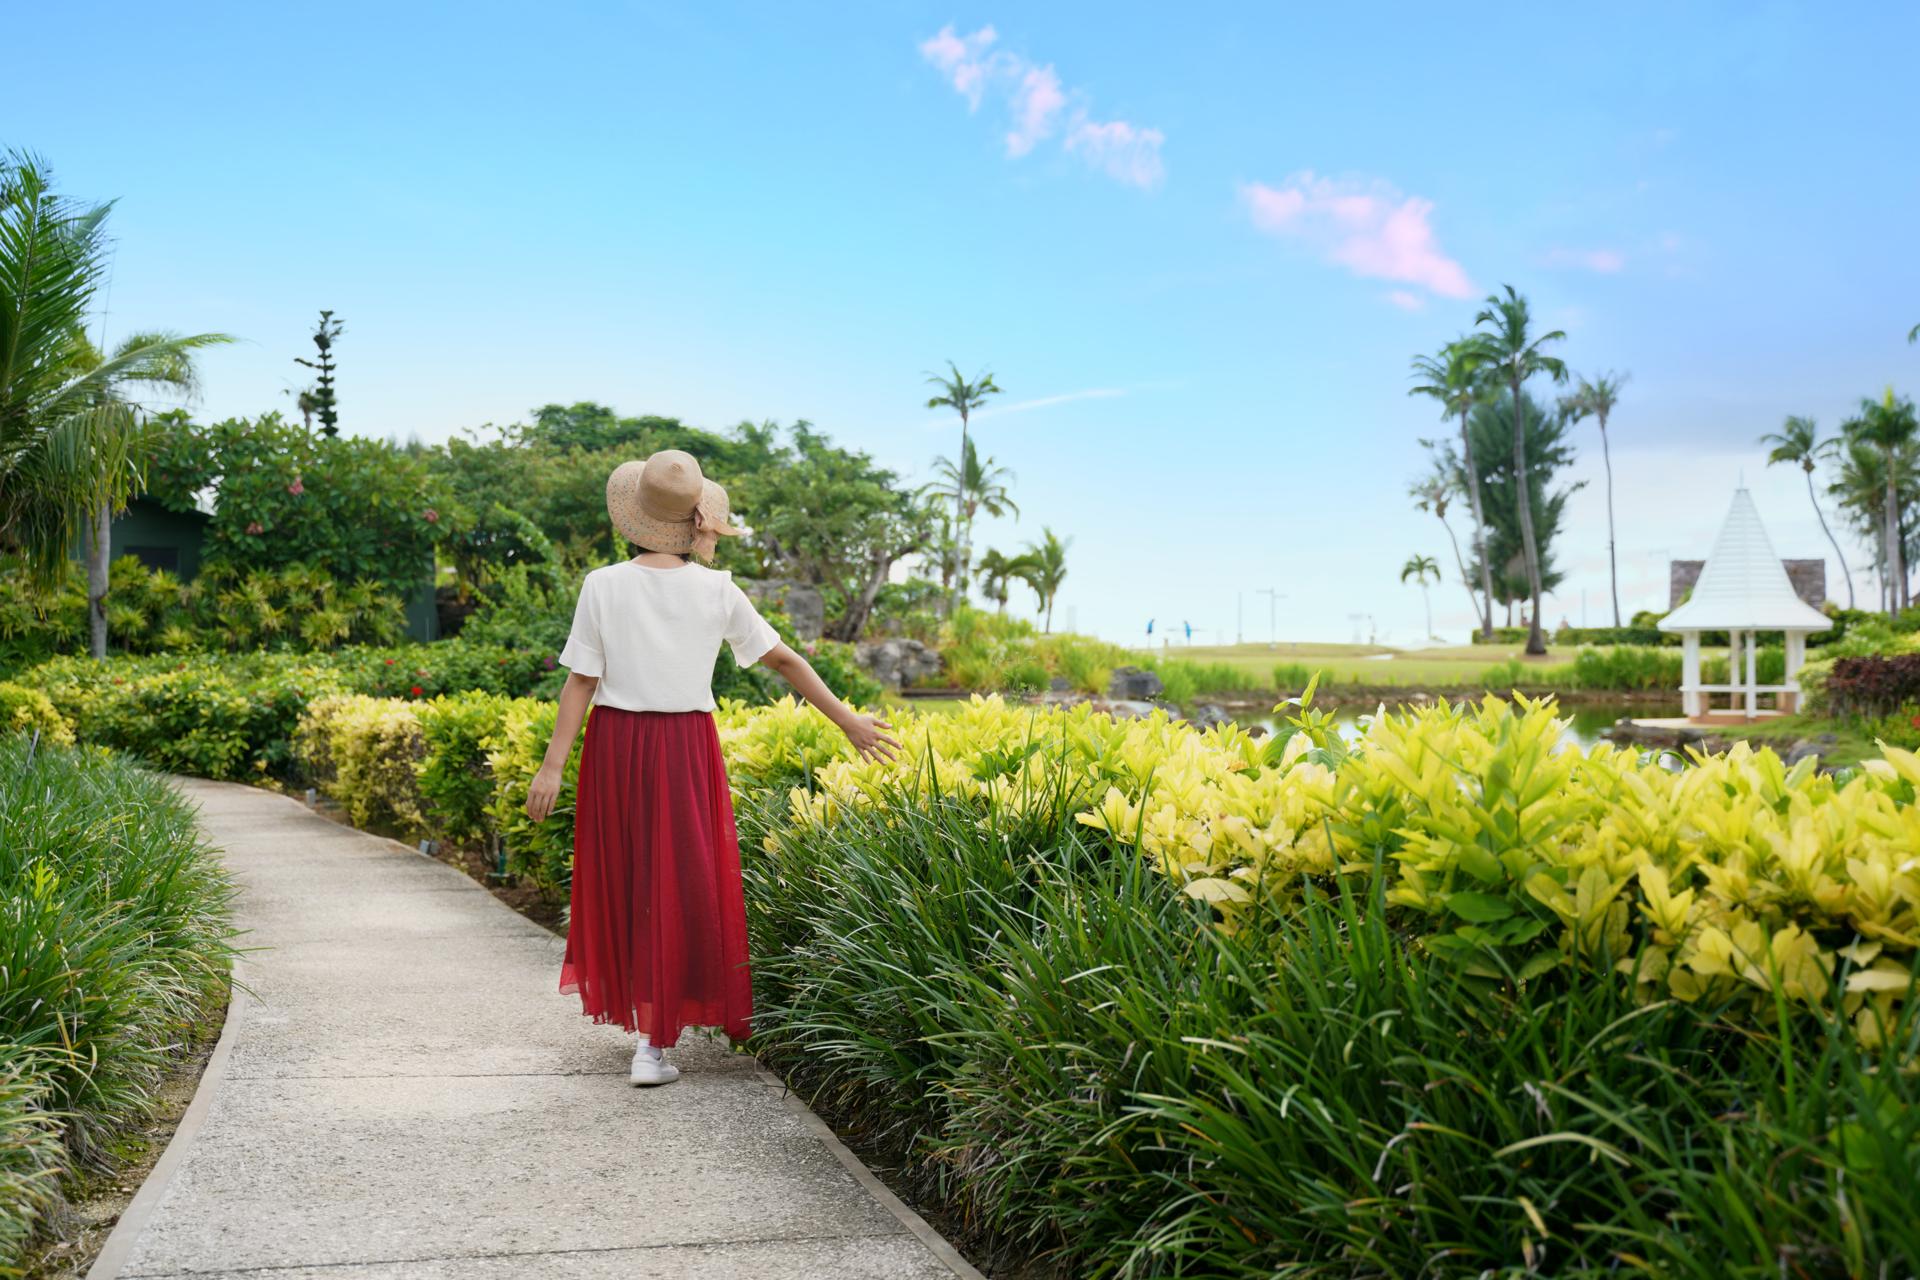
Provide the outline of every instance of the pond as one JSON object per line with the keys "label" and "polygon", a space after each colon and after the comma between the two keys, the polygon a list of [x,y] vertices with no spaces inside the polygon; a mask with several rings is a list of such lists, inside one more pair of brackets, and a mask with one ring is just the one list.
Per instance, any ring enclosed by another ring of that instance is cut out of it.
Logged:
{"label": "pond", "polygon": [[[1652,700],[1567,706],[1560,712],[1569,722],[1562,736],[1563,744],[1584,748],[1601,741],[1603,732],[1623,716],[1638,718],[1680,717],[1682,709],[1678,701],[1670,702]],[[1358,738],[1364,729],[1359,720],[1374,713],[1375,708],[1355,705],[1336,707],[1337,723],[1343,734],[1350,739]],[[1251,714],[1234,717],[1237,722],[1248,727],[1259,725],[1271,733],[1283,723],[1283,718],[1269,714]]]}

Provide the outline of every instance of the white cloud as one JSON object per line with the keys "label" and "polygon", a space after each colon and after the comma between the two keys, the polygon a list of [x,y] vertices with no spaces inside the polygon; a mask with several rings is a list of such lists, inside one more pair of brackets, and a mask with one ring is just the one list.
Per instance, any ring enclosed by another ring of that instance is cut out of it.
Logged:
{"label": "white cloud", "polygon": [[[1434,206],[1430,200],[1405,195],[1380,179],[1328,179],[1304,170],[1274,187],[1259,182],[1243,184],[1240,193],[1255,226],[1271,235],[1304,243],[1331,261],[1363,277],[1416,286],[1447,298],[1468,298],[1475,291],[1462,265],[1441,251],[1429,221]],[[1405,305],[1400,296],[1388,295],[1398,305]]]}
{"label": "white cloud", "polygon": [[918,46],[923,59],[940,71],[967,101],[970,111],[977,110],[990,90],[1000,100],[1011,122],[1003,138],[1008,157],[1021,158],[1033,152],[1040,143],[1061,134],[1061,120],[1066,122],[1061,148],[1117,181],[1146,190],[1157,186],[1165,174],[1160,152],[1165,139],[1162,131],[1123,120],[1096,120],[1089,114],[1084,94],[1065,88],[1052,64],[1037,64],[995,47],[997,32],[989,25],[962,36],[949,24]]}

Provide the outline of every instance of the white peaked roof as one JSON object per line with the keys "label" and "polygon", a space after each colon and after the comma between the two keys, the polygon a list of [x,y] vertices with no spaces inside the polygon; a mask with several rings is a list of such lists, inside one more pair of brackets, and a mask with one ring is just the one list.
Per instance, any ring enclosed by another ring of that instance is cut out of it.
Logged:
{"label": "white peaked roof", "polygon": [[1814,631],[1829,629],[1832,621],[1799,598],[1763,526],[1746,487],[1737,488],[1728,515],[1689,599],[1658,622],[1661,631],[1740,629]]}

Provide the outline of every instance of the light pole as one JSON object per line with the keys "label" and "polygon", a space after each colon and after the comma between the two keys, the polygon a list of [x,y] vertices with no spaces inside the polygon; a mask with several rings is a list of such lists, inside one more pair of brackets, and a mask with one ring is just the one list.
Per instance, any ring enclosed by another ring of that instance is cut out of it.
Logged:
{"label": "light pole", "polygon": [[1279,593],[1275,587],[1255,589],[1255,595],[1264,594],[1269,597],[1270,613],[1270,636],[1269,643],[1271,648],[1277,645],[1277,600],[1284,597],[1284,593]]}

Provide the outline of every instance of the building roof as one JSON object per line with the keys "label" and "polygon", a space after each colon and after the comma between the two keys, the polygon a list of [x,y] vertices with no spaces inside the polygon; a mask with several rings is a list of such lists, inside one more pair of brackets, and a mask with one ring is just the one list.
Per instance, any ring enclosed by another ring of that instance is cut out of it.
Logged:
{"label": "building roof", "polygon": [[1729,512],[1690,598],[1657,623],[1661,631],[1710,630],[1775,630],[1812,631],[1830,629],[1832,621],[1800,599],[1772,545],[1746,487],[1736,489]]}

